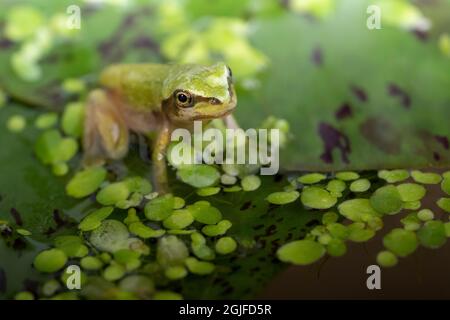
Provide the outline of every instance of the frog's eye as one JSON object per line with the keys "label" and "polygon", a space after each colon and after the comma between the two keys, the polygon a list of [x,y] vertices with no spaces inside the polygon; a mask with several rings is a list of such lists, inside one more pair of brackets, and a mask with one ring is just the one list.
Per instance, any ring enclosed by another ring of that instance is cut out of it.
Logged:
{"label": "frog's eye", "polygon": [[193,100],[191,94],[187,92],[183,91],[178,91],[176,92],[175,93],[175,98],[178,105],[182,107],[191,107],[192,105]]}

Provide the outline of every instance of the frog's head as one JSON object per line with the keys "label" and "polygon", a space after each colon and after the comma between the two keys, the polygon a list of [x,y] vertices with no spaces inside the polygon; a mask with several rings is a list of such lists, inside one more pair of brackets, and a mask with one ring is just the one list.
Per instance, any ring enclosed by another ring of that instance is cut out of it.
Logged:
{"label": "frog's head", "polygon": [[170,118],[177,121],[198,120],[220,118],[232,112],[236,105],[236,95],[232,81],[232,76],[230,68],[223,63],[219,63],[209,66],[189,65],[174,66],[163,84],[162,92],[163,98],[163,109]]}

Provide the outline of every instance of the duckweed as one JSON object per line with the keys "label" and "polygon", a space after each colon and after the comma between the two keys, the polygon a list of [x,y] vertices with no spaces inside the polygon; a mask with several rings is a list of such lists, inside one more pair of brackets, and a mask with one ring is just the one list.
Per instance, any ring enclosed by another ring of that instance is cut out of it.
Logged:
{"label": "duckweed", "polygon": [[409,210],[416,210],[420,209],[421,205],[421,202],[419,201],[411,201],[407,202],[404,202],[403,204],[403,208]]}
{"label": "duckweed", "polygon": [[210,237],[216,237],[214,236],[224,235],[232,225],[232,223],[228,220],[221,220],[223,221],[219,221],[216,225],[207,225],[202,228],[202,233]]}
{"label": "duckweed", "polygon": [[185,230],[175,229],[169,229],[171,230],[167,230],[167,234],[180,235],[189,235],[196,232],[198,231],[194,229]]}
{"label": "duckweed", "polygon": [[368,191],[371,185],[370,181],[367,179],[360,179],[353,181],[350,185],[350,190],[353,192],[363,192]]}
{"label": "duckweed", "polygon": [[205,260],[211,260],[215,259],[216,256],[214,250],[212,249],[204,243],[194,242],[192,242],[191,245],[192,253],[200,259]]}
{"label": "duckweed", "polygon": [[137,214],[137,212],[135,208],[131,208],[127,210],[127,217],[122,221],[127,225],[129,225],[133,223],[134,222],[139,222],[140,220],[140,219]]}
{"label": "duckweed", "polygon": [[221,188],[219,187],[204,187],[206,188],[201,188],[196,191],[197,195],[205,197],[208,196],[214,195],[220,192]]}
{"label": "duckweed", "polygon": [[113,207],[105,207],[98,209],[87,215],[81,222],[78,227],[81,231],[89,231],[93,230],[97,228],[101,225],[101,222],[110,216],[114,209]]}
{"label": "duckweed", "polygon": [[144,239],[153,238],[158,238],[162,236],[166,233],[166,231],[162,229],[156,230],[149,227],[145,225],[141,222],[137,221],[130,224],[129,227],[130,232]]}
{"label": "duckweed", "polygon": [[385,180],[389,183],[395,183],[403,181],[409,178],[410,174],[407,170],[397,169],[395,170],[382,170],[378,171],[378,177]]}
{"label": "duckweed", "polygon": [[188,269],[190,273],[201,275],[205,275],[209,274],[213,272],[215,268],[214,264],[213,264],[209,262],[199,261],[198,259],[191,257],[190,257],[185,260],[185,264]]}
{"label": "duckweed", "polygon": [[84,244],[82,239],[78,236],[65,235],[67,236],[59,236],[55,238],[54,243],[55,247],[61,250],[69,257],[75,257],[80,258],[86,256],[90,250]]}
{"label": "duckweed", "polygon": [[116,220],[104,220],[99,227],[92,231],[89,239],[92,245],[93,245],[98,249],[104,251],[110,252],[114,252],[123,248],[127,248],[129,244],[128,241],[129,237],[129,233],[126,226],[122,223]]}
{"label": "duckweed", "polygon": [[197,221],[204,224],[216,224],[222,219],[222,215],[220,211],[216,208],[210,205],[210,203],[206,201],[199,201],[187,207],[187,208],[194,218]]}
{"label": "duckweed", "polygon": [[335,180],[330,180],[325,188],[333,194],[341,194],[346,188],[346,183],[341,180],[333,179]]}
{"label": "duckweed", "polygon": [[327,178],[326,175],[319,173],[309,173],[311,174],[306,174],[298,178],[297,181],[303,184],[314,184],[319,182]]}
{"label": "duckweed", "polygon": [[358,173],[349,171],[345,171],[347,172],[342,172],[336,173],[336,178],[341,180],[344,181],[350,181],[354,180],[359,179],[360,175]]}
{"label": "duckweed", "polygon": [[129,196],[131,192],[128,185],[125,181],[111,183],[106,186],[100,190],[97,194],[96,199],[99,203],[106,206],[115,205],[120,201],[126,200]]}
{"label": "duckweed", "polygon": [[183,165],[179,167],[177,171],[177,175],[183,182],[192,186],[196,188],[200,188],[209,187],[217,183],[220,178],[220,174],[218,170],[213,166],[208,165],[204,164],[196,164],[194,165]]}
{"label": "duckweed", "polygon": [[112,259],[111,255],[110,254],[106,252],[102,252],[99,256],[99,257],[102,261],[102,262],[106,263],[110,263]]}
{"label": "duckweed", "polygon": [[136,176],[134,177],[130,177],[124,180],[127,184],[131,192],[136,193],[138,193],[142,195],[146,195],[150,193],[152,190],[152,186],[148,180],[142,177]]}
{"label": "duckweed", "polygon": [[234,176],[226,174],[223,174],[220,180],[223,185],[233,185],[237,182],[237,178]]}
{"label": "duckweed", "polygon": [[163,221],[163,224],[165,228],[170,229],[183,229],[193,223],[194,219],[194,218],[190,210],[186,209],[179,209],[174,211],[173,212],[173,213]]}
{"label": "duckweed", "polygon": [[383,221],[381,218],[377,217],[371,217],[365,222],[367,223],[367,227],[372,230],[377,231],[383,228]]}
{"label": "duckweed", "polygon": [[450,178],[446,178],[442,180],[441,186],[442,192],[443,190],[446,194],[450,195]]}
{"label": "duckweed", "polygon": [[426,173],[416,170],[415,170],[411,172],[411,175],[414,180],[415,181],[419,183],[426,184],[436,184],[440,183],[442,178],[439,174],[433,173]]}
{"label": "duckweed", "polygon": [[401,196],[398,190],[395,186],[391,185],[386,185],[376,190],[370,198],[370,203],[373,208],[378,212],[384,214],[389,214],[389,215],[398,213],[402,209],[403,203]]}
{"label": "duckweed", "polygon": [[418,184],[412,183],[405,183],[396,186],[400,194],[402,201],[408,202],[421,200],[425,195],[426,193],[426,189],[422,186]]}
{"label": "duckweed", "polygon": [[172,212],[175,205],[175,201],[172,194],[167,194],[156,198],[147,203],[144,209],[145,215],[149,220],[156,221],[161,221],[165,219],[170,216]]}
{"label": "duckweed", "polygon": [[299,240],[288,243],[284,245],[277,250],[277,257],[282,261],[288,263],[292,263],[298,265],[307,265],[315,262],[321,258],[325,254],[326,250],[323,245],[314,241],[304,239],[306,240]]}
{"label": "duckweed", "polygon": [[397,228],[395,228],[385,235],[383,239],[383,243],[385,247],[396,255],[401,257],[405,257],[409,255],[415,251],[418,245],[418,241],[417,237],[415,233],[411,231]]}
{"label": "duckweed", "polygon": [[112,262],[108,267],[107,266],[103,272],[103,276],[106,280],[111,281],[115,281],[120,279],[125,275],[126,271],[125,267],[119,264]]}
{"label": "duckweed", "polygon": [[395,266],[398,262],[398,260],[397,258],[392,252],[388,251],[383,251],[379,252],[376,259],[378,264],[383,267],[391,267]]}
{"label": "duckweed", "polygon": [[327,253],[331,256],[336,257],[343,256],[347,251],[347,247],[344,241],[341,240],[337,238],[332,238],[328,243],[326,247]]}
{"label": "duckweed", "polygon": [[446,198],[442,197],[437,201],[437,205],[442,209],[447,212],[450,213],[450,198]]}
{"label": "duckweed", "polygon": [[301,202],[306,206],[315,209],[326,209],[330,208],[336,204],[337,198],[331,195],[329,192],[322,188],[318,187],[305,187],[301,195]]}
{"label": "duckweed", "polygon": [[[137,206],[141,202],[143,198],[143,194],[147,194],[151,192],[151,185],[146,179],[139,177],[131,177],[119,182],[110,183],[99,191],[96,198],[99,203],[103,205],[114,205],[125,210],[131,206]],[[131,199],[127,200],[131,194]]]}
{"label": "duckweed", "polygon": [[183,263],[185,259],[189,256],[189,252],[184,242],[174,235],[166,235],[158,240],[156,256],[158,263],[164,266],[179,265]]}
{"label": "duckweed", "polygon": [[58,115],[53,112],[49,112],[51,113],[46,113],[39,115],[36,119],[34,123],[35,127],[39,129],[47,129],[51,127],[55,126],[58,121]]}
{"label": "duckweed", "polygon": [[448,223],[444,223],[445,232],[447,237],[450,237],[450,222],[446,222]]}
{"label": "duckweed", "polygon": [[261,180],[258,176],[254,175],[250,175],[245,177],[241,180],[241,185],[243,190],[248,192],[249,191],[253,191],[258,189],[261,185]]}
{"label": "duckweed", "polygon": [[20,115],[14,115],[10,117],[7,122],[7,127],[9,131],[16,133],[18,133],[24,130],[26,126],[26,118]]}
{"label": "duckweed", "polygon": [[35,153],[42,163],[47,164],[56,164],[70,160],[76,153],[78,149],[78,144],[76,140],[72,138],[63,138],[58,130],[52,129],[44,132],[40,135],[36,141],[34,148]]}
{"label": "duckweed", "polygon": [[65,79],[62,85],[64,91],[68,92],[69,93],[79,93],[85,90],[86,89],[85,84],[82,80],[74,78],[67,78],[69,79]]}
{"label": "duckweed", "polygon": [[29,236],[33,234],[29,231],[29,230],[21,228],[17,228],[19,229],[16,229],[17,233],[23,236]]}
{"label": "duckweed", "polygon": [[104,180],[106,176],[106,170],[102,167],[91,167],[76,173],[74,177],[70,180],[66,187],[66,191],[68,195],[77,198],[82,198],[87,196],[91,194],[97,190],[100,186]]}
{"label": "duckweed", "polygon": [[67,164],[62,162],[58,162],[60,163],[54,163],[52,166],[52,173],[56,176],[63,176],[67,174],[69,170],[69,168]]}
{"label": "duckweed", "polygon": [[354,221],[363,221],[363,218],[365,215],[370,216],[378,216],[379,214],[372,207],[369,199],[350,199],[352,200],[347,200],[341,203],[338,207],[339,212],[348,219]]}
{"label": "duckweed", "polygon": [[158,291],[160,292],[156,292],[153,297],[154,300],[182,300],[183,298],[180,294],[170,291]]}
{"label": "duckweed", "polygon": [[171,280],[178,280],[184,278],[188,273],[186,269],[182,266],[171,266],[166,269],[164,274],[165,274],[166,277]]}
{"label": "duckweed", "polygon": [[76,138],[81,137],[83,130],[84,125],[85,109],[84,104],[80,102],[72,102],[67,105],[64,110],[61,123],[62,129],[65,134]]}
{"label": "duckweed", "polygon": [[237,246],[236,242],[233,238],[229,237],[223,237],[219,239],[218,239],[215,245],[215,249],[218,254],[224,255],[229,254],[236,250]]}
{"label": "duckweed", "polygon": [[286,192],[275,192],[268,195],[266,199],[269,203],[280,205],[291,203],[295,201],[300,195],[301,194],[297,191],[290,191]]}
{"label": "duckweed", "polygon": [[348,239],[354,242],[365,242],[369,240],[375,236],[375,231],[371,229],[365,229],[358,227],[360,226],[354,227],[352,227],[356,225],[354,224],[353,224],[348,227],[349,232]]}
{"label": "duckweed", "polygon": [[129,275],[121,280],[119,284],[119,288],[124,291],[129,292],[135,293],[141,299],[149,299],[154,292],[155,288],[154,282],[151,278],[141,275]]}
{"label": "duckweed", "polygon": [[320,243],[324,245],[328,245],[329,243],[333,238],[328,234],[323,234],[319,236],[317,240]]}
{"label": "duckweed", "polygon": [[55,294],[57,290],[59,290],[61,287],[60,283],[55,279],[52,279],[45,282],[42,287],[42,293],[46,296],[51,296]]}
{"label": "duckweed", "polygon": [[418,219],[422,220],[423,221],[428,221],[434,219],[434,214],[432,210],[428,209],[421,209],[417,214]]}
{"label": "duckweed", "polygon": [[221,165],[222,169],[227,175],[236,177],[237,176],[240,174],[239,168],[240,167],[234,164],[227,164],[225,163]]}
{"label": "duckweed", "polygon": [[228,193],[237,192],[241,191],[243,189],[239,186],[235,185],[230,187],[224,188],[223,187],[223,191]]}
{"label": "duckweed", "polygon": [[435,249],[440,247],[445,244],[446,240],[446,232],[444,224],[442,221],[438,221],[429,221],[424,224],[417,232],[417,236],[421,245],[428,248]]}
{"label": "duckweed", "polygon": [[326,228],[330,233],[333,237],[344,240],[347,239],[350,232],[350,231],[347,226],[344,225],[339,223],[331,223],[327,225],[326,224]]}
{"label": "duckweed", "polygon": [[415,231],[419,229],[421,225],[421,220],[418,218],[416,213],[410,213],[405,217],[401,219],[401,223],[404,225],[404,229],[407,230],[411,231]]}
{"label": "duckweed", "polygon": [[103,262],[99,258],[91,256],[87,256],[87,257],[82,258],[80,262],[82,268],[86,270],[98,270],[102,268],[103,266]]}
{"label": "duckweed", "polygon": [[184,207],[185,205],[185,200],[183,198],[179,197],[174,197],[173,200],[174,200],[173,209],[180,209]]}
{"label": "duckweed", "polygon": [[206,245],[206,240],[204,236],[197,232],[191,234],[191,248],[193,253],[199,258],[205,260],[213,260],[215,257],[215,253],[211,248]]}
{"label": "duckweed", "polygon": [[339,215],[337,213],[333,212],[326,212],[322,217],[322,224],[327,225],[331,223],[337,222],[339,218]]}
{"label": "duckweed", "polygon": [[48,273],[52,273],[57,271],[63,268],[67,261],[67,257],[63,250],[57,249],[49,249],[40,252],[34,259],[34,266],[38,271]]}
{"label": "duckweed", "polygon": [[34,300],[34,295],[30,292],[26,291],[23,291],[18,293],[14,296],[15,301],[16,300]]}

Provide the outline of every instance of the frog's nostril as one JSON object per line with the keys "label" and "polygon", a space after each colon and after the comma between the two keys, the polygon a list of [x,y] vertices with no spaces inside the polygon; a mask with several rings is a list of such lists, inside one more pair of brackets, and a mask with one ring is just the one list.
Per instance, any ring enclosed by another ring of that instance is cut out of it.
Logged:
{"label": "frog's nostril", "polygon": [[210,104],[215,105],[217,105],[221,103],[219,99],[215,98],[211,98],[210,100]]}

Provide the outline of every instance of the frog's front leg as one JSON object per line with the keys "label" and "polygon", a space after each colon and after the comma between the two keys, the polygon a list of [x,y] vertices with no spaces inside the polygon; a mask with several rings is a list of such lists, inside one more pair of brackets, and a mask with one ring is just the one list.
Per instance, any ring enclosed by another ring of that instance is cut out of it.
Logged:
{"label": "frog's front leg", "polygon": [[118,108],[119,101],[115,101],[113,95],[106,90],[96,89],[89,94],[87,101],[83,141],[84,155],[83,163],[86,165],[92,165],[101,164],[107,159],[118,159],[124,157],[128,150],[128,141],[129,137],[128,128]]}
{"label": "frog's front leg", "polygon": [[167,148],[170,142],[171,128],[170,123],[166,117],[164,116],[157,136],[154,142],[152,154],[153,166],[153,174],[156,191],[160,194],[164,194],[169,192],[169,189],[167,171],[166,156]]}
{"label": "frog's front leg", "polygon": [[224,125],[225,123],[226,128],[231,129],[239,129],[240,127],[236,120],[232,114],[226,115],[228,116],[223,117]]}

